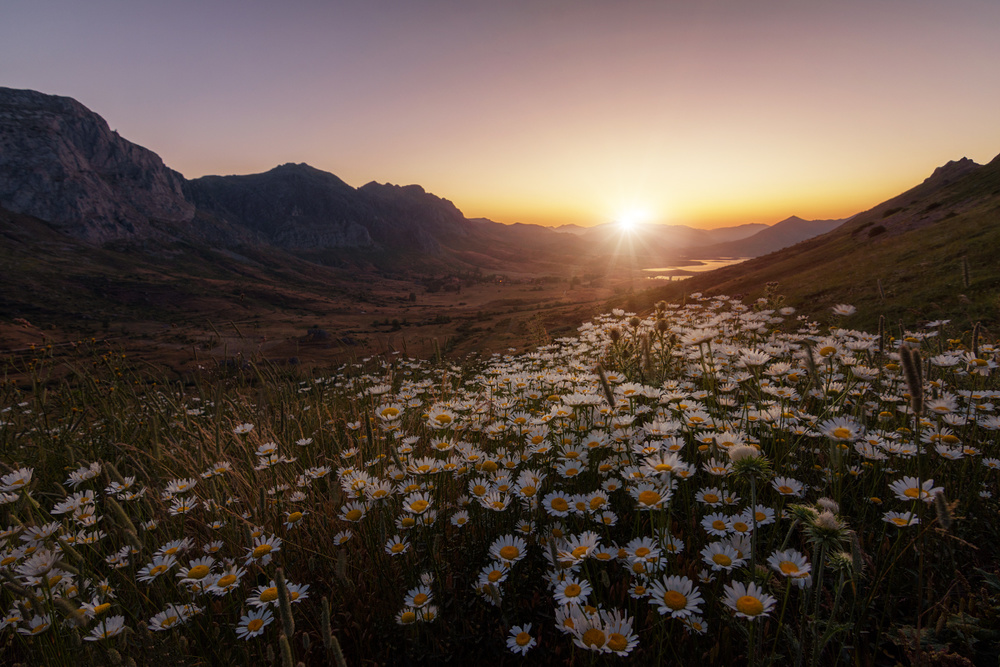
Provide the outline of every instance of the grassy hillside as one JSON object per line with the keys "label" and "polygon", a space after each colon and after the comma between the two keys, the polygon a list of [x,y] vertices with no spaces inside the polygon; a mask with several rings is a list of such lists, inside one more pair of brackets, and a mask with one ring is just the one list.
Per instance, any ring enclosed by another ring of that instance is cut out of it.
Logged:
{"label": "grassy hillside", "polygon": [[789,304],[817,313],[839,303],[851,303],[859,309],[849,324],[873,329],[882,314],[893,324],[901,321],[907,326],[920,325],[929,320],[950,319],[965,328],[977,321],[997,325],[1000,288],[997,251],[1000,246],[1000,158],[955,180],[943,174],[861,214],[831,232],[781,251],[645,292],[636,301],[645,308],[660,298],[674,300],[696,291],[712,294],[742,294],[752,297],[762,296],[769,282],[775,282]]}

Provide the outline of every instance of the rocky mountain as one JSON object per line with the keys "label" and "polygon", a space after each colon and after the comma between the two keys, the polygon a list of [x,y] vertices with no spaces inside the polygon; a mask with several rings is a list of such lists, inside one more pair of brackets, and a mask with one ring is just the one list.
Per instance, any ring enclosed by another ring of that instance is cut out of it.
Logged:
{"label": "rocky mountain", "polygon": [[698,258],[725,257],[758,257],[796,244],[800,242],[823,234],[842,224],[845,220],[805,220],[796,216],[792,216],[749,236],[738,240],[701,246],[692,250],[691,256]]}
{"label": "rocky mountain", "polygon": [[46,220],[68,235],[97,244],[119,239],[149,237],[153,232],[150,222],[186,223],[194,218],[195,206],[182,193],[183,177],[167,168],[156,154],[121,137],[99,116],[71,98],[47,95],[33,91],[0,88],[0,207]]}

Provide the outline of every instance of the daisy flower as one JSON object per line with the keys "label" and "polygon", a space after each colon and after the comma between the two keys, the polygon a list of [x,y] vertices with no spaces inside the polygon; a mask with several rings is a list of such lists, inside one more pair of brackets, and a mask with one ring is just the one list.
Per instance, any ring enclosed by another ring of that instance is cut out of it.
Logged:
{"label": "daisy flower", "polygon": [[144,566],[137,574],[137,581],[150,582],[163,574],[177,563],[176,557],[171,554],[166,556],[154,556],[153,561]]}
{"label": "daisy flower", "polygon": [[262,585],[257,587],[254,595],[246,599],[246,603],[259,608],[272,604],[277,605],[279,596],[277,586],[275,581],[272,579],[268,585]]}
{"label": "daisy flower", "polygon": [[102,620],[97,627],[92,630],[90,634],[84,637],[84,641],[98,641],[119,635],[125,628],[123,615],[117,615],[112,617]]}
{"label": "daisy flower", "polygon": [[716,512],[707,515],[702,519],[701,524],[708,534],[715,536],[722,537],[728,534],[730,530],[729,516],[720,512]]}
{"label": "daisy flower", "polygon": [[149,621],[148,628],[153,631],[164,631],[186,622],[189,617],[187,610],[181,605],[169,604],[166,609],[153,616]]}
{"label": "daisy flower", "polygon": [[37,635],[46,631],[51,625],[51,617],[48,615],[37,615],[28,622],[28,627],[22,627],[17,629],[18,633],[26,635]]}
{"label": "daisy flower", "polygon": [[205,579],[210,573],[211,567],[215,561],[212,557],[207,556],[191,561],[188,566],[180,569],[176,576],[181,578],[182,583],[197,585],[203,583]]}
{"label": "daisy flower", "polygon": [[295,511],[287,514],[285,520],[284,527],[288,530],[299,526],[302,518],[310,513],[307,511]]}
{"label": "daisy flower", "polygon": [[571,496],[558,492],[550,492],[543,497],[542,504],[548,514],[558,517],[566,517],[570,512],[570,506]]}
{"label": "daisy flower", "polygon": [[569,577],[555,589],[554,595],[556,602],[561,605],[576,604],[584,604],[592,590],[591,586],[587,580],[583,579],[578,580],[574,577]]}
{"label": "daisy flower", "polygon": [[803,484],[795,479],[787,477],[775,477],[771,482],[772,487],[780,494],[785,496],[800,497],[803,495]]}
{"label": "daisy flower", "polygon": [[425,585],[421,585],[408,591],[404,599],[404,606],[415,608],[420,608],[428,604],[433,598],[433,594],[429,586]]}
{"label": "daisy flower", "polygon": [[862,436],[864,432],[863,428],[852,419],[846,416],[839,416],[826,421],[819,425],[819,431],[824,435],[836,441],[852,441]]}
{"label": "daisy flower", "polygon": [[648,510],[657,509],[670,500],[673,491],[668,487],[660,487],[648,482],[642,483],[630,489],[630,493],[637,503],[638,509],[643,510]]}
{"label": "daisy flower", "polygon": [[398,535],[396,535],[385,542],[385,552],[392,556],[400,555],[407,552],[409,549],[409,544],[406,539]]}
{"label": "daisy flower", "polygon": [[0,476],[0,490],[7,492],[16,491],[26,487],[31,480],[33,475],[33,468],[28,468],[20,468],[6,475]]}
{"label": "daisy flower", "polygon": [[240,584],[241,578],[246,574],[246,570],[234,565],[222,571],[207,590],[217,596],[224,596],[237,588]]}
{"label": "daisy flower", "polygon": [[914,477],[907,476],[902,479],[894,482],[890,485],[890,490],[894,492],[897,498],[904,501],[920,499],[927,503],[933,502],[934,496],[938,493],[943,491],[943,487],[933,487],[934,479],[925,480],[921,483],[918,479]]}
{"label": "daisy flower", "polygon": [[704,601],[699,592],[690,579],[684,576],[669,576],[653,584],[650,588],[650,596],[648,602],[657,607],[658,612],[662,615],[670,614],[671,618],[683,618],[692,614],[700,613],[700,606]]}
{"label": "daisy flower", "polygon": [[508,563],[514,563],[523,559],[526,554],[526,541],[520,537],[511,535],[505,535],[496,540],[491,546],[489,552],[491,557],[495,560],[501,560]]}
{"label": "daisy flower", "polygon": [[420,617],[415,609],[407,607],[399,611],[395,618],[398,625],[411,625],[417,622],[420,618]]}
{"label": "daisy flower", "polygon": [[703,561],[715,571],[725,570],[730,571],[735,568],[742,566],[745,562],[731,545],[720,542],[715,542],[710,544],[701,550]]}
{"label": "daisy flower", "polygon": [[811,570],[811,566],[806,559],[804,555],[793,549],[789,549],[782,551],[778,551],[772,554],[768,559],[768,565],[778,573],[783,576],[797,579],[809,576]]}
{"label": "daisy flower", "polygon": [[247,548],[247,555],[246,564],[256,563],[263,566],[268,564],[271,560],[273,554],[281,550],[282,540],[273,535],[266,537],[256,537],[252,547]]}
{"label": "daisy flower", "polygon": [[536,640],[530,633],[532,624],[529,623],[522,626],[513,626],[510,631],[507,641],[507,646],[512,652],[524,655],[537,644]]}
{"label": "daisy flower", "polygon": [[884,514],[883,520],[900,528],[918,524],[920,523],[919,518],[912,512],[904,512],[889,511]]}
{"label": "daisy flower", "polygon": [[269,609],[254,609],[242,617],[236,628],[236,633],[239,638],[246,640],[252,637],[258,636],[263,633],[265,627],[275,620],[273,614]]}
{"label": "daisy flower", "polygon": [[691,615],[680,620],[689,630],[695,634],[705,634],[708,628],[707,624],[700,615]]}
{"label": "daisy flower", "polygon": [[485,585],[495,585],[501,583],[506,580],[509,570],[509,565],[501,561],[496,561],[488,565],[481,569],[477,584],[480,586]]}
{"label": "daisy flower", "polygon": [[606,648],[611,652],[619,656],[627,656],[638,644],[638,638],[632,629],[632,619],[617,610],[601,614],[604,621],[607,638]]}
{"label": "daisy flower", "polygon": [[752,621],[759,617],[768,615],[775,605],[776,601],[774,597],[768,595],[753,582],[746,586],[740,582],[732,582],[724,585],[724,603],[736,612],[736,616],[746,618]]}

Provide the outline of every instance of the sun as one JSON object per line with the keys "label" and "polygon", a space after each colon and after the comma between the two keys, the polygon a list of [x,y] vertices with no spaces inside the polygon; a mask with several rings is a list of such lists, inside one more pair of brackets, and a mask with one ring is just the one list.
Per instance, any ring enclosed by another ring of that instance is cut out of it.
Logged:
{"label": "sun", "polygon": [[641,224],[649,219],[649,213],[646,209],[636,208],[630,208],[620,212],[616,218],[617,225],[624,231],[628,231],[633,230]]}

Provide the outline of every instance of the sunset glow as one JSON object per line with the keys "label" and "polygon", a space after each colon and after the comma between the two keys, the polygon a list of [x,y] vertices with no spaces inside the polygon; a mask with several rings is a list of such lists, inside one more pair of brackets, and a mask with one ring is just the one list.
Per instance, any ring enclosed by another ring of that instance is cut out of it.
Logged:
{"label": "sunset glow", "polygon": [[1000,152],[1000,72],[999,3],[975,1],[885,0],[806,3],[787,0],[690,2],[544,0],[530,3],[379,0],[365,3],[207,1],[164,4],[41,0],[11,3],[0,26],[0,70],[2,85],[73,97],[103,116],[123,136],[149,148],[187,177],[264,172],[284,162],[306,162],[357,187],[369,181],[416,184],[455,203],[466,215],[506,222],[591,225],[633,219],[622,207],[643,209],[646,221],[709,227],[755,222],[773,223],[792,214],[814,219],[846,217],[897,194],[948,161],[966,156],[983,164]]}

